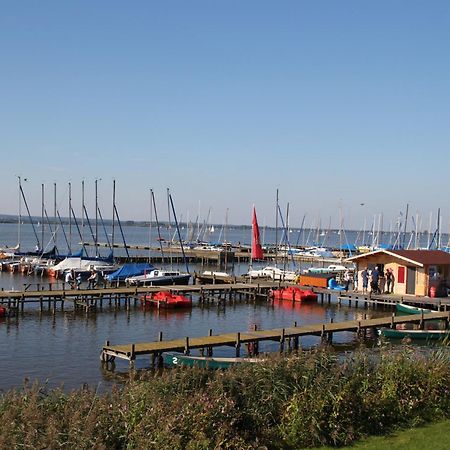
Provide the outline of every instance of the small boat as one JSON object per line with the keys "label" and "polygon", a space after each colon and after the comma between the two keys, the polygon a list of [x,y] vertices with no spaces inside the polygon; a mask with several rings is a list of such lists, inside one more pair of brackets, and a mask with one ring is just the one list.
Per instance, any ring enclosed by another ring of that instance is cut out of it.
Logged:
{"label": "small boat", "polygon": [[289,300],[298,302],[311,301],[317,301],[318,295],[310,290],[304,290],[294,286],[289,286],[289,287],[277,289],[275,290],[271,290],[270,295],[276,300]]}
{"label": "small boat", "polygon": [[192,300],[185,296],[178,294],[174,294],[170,292],[166,291],[160,291],[158,292],[141,296],[141,302],[146,305],[155,306],[159,308],[184,308],[192,306]]}
{"label": "small boat", "polygon": [[217,369],[225,369],[237,364],[248,363],[259,363],[265,360],[262,358],[249,358],[227,357],[215,357],[193,356],[188,356],[183,354],[173,353],[164,353],[163,356],[164,364],[171,367],[180,366],[195,366],[200,368]]}
{"label": "small boat", "polygon": [[267,266],[261,269],[253,269],[249,270],[246,276],[250,278],[267,278],[271,279],[275,281],[295,281],[298,275],[296,272],[292,271],[284,270],[277,267],[271,266]]}
{"label": "small boat", "polygon": [[0,317],[5,317],[7,315],[7,311],[6,307],[2,306],[0,306]]}
{"label": "small boat", "polygon": [[315,267],[311,267],[307,269],[304,270],[303,273],[308,274],[312,273],[315,274],[331,274],[343,272],[350,269],[349,268],[342,265],[334,264],[330,264],[328,267],[324,268]]}
{"label": "small boat", "polygon": [[402,303],[397,303],[396,306],[396,310],[403,313],[410,314],[415,314],[430,313],[433,312],[429,309],[422,308],[409,305]]}
{"label": "small boat", "polygon": [[143,275],[131,277],[126,278],[125,282],[130,285],[136,285],[149,286],[154,285],[158,286],[167,285],[188,285],[191,277],[190,273],[182,273],[177,270],[168,271],[164,270],[155,269],[148,272]]}
{"label": "small boat", "polygon": [[424,330],[414,330],[382,328],[378,331],[380,335],[389,338],[399,339],[408,338],[412,339],[431,340],[441,340],[446,338],[450,338],[450,330],[430,330],[432,329]]}

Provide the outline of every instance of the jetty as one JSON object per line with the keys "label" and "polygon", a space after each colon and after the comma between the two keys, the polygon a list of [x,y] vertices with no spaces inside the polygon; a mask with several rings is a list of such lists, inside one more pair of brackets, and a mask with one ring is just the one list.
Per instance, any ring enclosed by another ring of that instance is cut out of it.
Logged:
{"label": "jetty", "polygon": [[[195,295],[198,299],[198,305],[234,303],[244,301],[271,300],[270,290],[295,285],[291,283],[263,279],[250,279],[242,277],[228,277],[224,279],[214,276],[201,278],[209,284],[154,286],[105,286],[92,289],[73,289],[66,283],[50,283],[26,284],[21,291],[0,291],[0,305],[6,308],[9,316],[15,316],[20,312],[24,312],[26,305],[39,304],[38,311],[50,310],[54,315],[58,310],[64,310],[66,304],[72,304],[75,309],[83,309],[87,312],[101,310],[104,305],[112,305],[116,308],[123,306],[128,310],[132,304],[136,304],[141,296],[160,291],[168,291],[174,294]],[[445,311],[450,310],[450,298],[433,298],[407,295],[403,296],[391,294],[372,295],[355,292],[348,292],[308,286],[296,285],[301,288],[309,289],[318,294],[318,302],[331,304],[332,298],[337,298],[338,305],[345,303],[349,306],[358,307],[362,305],[366,308],[389,306],[394,307],[398,303],[406,303],[414,306],[423,307],[438,311]],[[194,276],[194,281],[201,279]]]}
{"label": "jetty", "polygon": [[83,307],[86,311],[93,310],[106,304],[113,305],[119,307],[123,304],[128,310],[132,302],[136,303],[141,295],[145,295],[160,291],[168,291],[175,294],[192,295],[198,295],[198,304],[222,303],[228,301],[232,303],[238,301],[254,301],[258,298],[267,298],[270,289],[285,287],[287,283],[268,281],[262,281],[257,283],[246,283],[194,285],[144,286],[116,286],[91,289],[71,289],[67,284],[67,289],[53,289],[51,283],[39,285],[39,289],[16,291],[0,291],[0,305],[6,307],[10,315],[24,311],[26,305],[39,304],[39,312],[47,309],[55,313],[59,307],[62,311],[67,303],[71,303],[76,307]]}
{"label": "jetty", "polygon": [[263,341],[271,341],[279,343],[280,353],[287,347],[295,350],[299,348],[299,339],[303,336],[320,336],[322,340],[331,343],[334,333],[347,331],[365,335],[368,329],[373,331],[381,327],[395,328],[397,324],[417,324],[423,329],[425,322],[432,320],[441,320],[445,322],[445,328],[449,329],[450,317],[450,312],[434,312],[429,314],[402,316],[392,316],[360,320],[353,320],[335,323],[322,323],[297,326],[297,322],[291,327],[266,330],[259,330],[255,327],[253,331],[221,334],[214,336],[211,329],[208,336],[198,337],[186,337],[179,339],[164,341],[161,332],[157,341],[153,342],[112,345],[107,341],[101,352],[101,360],[106,363],[112,363],[117,358],[126,360],[132,365],[138,356],[150,356],[153,365],[164,352],[182,352],[188,356],[191,350],[199,349],[211,356],[213,348],[227,346],[235,348],[236,357],[240,357],[242,344],[247,344],[253,355],[258,354],[258,344]]}

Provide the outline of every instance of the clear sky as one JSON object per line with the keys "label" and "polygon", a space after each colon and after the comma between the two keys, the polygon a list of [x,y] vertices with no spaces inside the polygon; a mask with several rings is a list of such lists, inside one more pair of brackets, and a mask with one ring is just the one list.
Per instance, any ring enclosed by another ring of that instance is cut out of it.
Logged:
{"label": "clear sky", "polygon": [[195,217],[199,208],[203,217],[211,206],[213,223],[223,223],[227,207],[229,223],[250,223],[252,204],[256,205],[260,223],[274,224],[276,188],[284,211],[289,201],[291,226],[299,226],[305,213],[307,224],[321,218],[326,225],[331,215],[334,226],[338,226],[340,206],[346,227],[362,227],[365,216],[370,223],[374,214],[383,212],[385,227],[410,203],[410,213],[420,213],[427,229],[430,212],[441,206],[445,232],[450,216],[448,193],[450,153],[450,1],[397,0],[193,1],[24,1],[0,1],[0,199],[0,213],[17,213],[17,174],[29,180],[24,186],[33,213],[40,214],[40,185],[46,183],[47,203],[52,204],[52,184],[57,182],[58,202],[63,206],[69,180],[74,185],[74,201],[79,203],[81,179],[86,181],[86,194],[92,206],[95,179],[100,177],[99,190],[105,217],[110,217],[111,180],[117,180],[117,206],[123,219],[148,220],[149,187],[153,188],[160,204],[161,216],[166,217],[165,190],[170,186],[179,215]]}

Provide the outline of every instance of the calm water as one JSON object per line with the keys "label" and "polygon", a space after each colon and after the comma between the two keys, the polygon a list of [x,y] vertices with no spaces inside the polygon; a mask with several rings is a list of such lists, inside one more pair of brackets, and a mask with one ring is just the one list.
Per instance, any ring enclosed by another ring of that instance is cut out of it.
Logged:
{"label": "calm water", "polygon": [[[105,307],[96,313],[75,313],[68,304],[65,312],[58,311],[54,317],[50,312],[40,313],[37,308],[27,307],[23,316],[10,319],[0,319],[0,389],[21,386],[24,379],[47,381],[50,386],[64,385],[67,389],[77,387],[84,383],[107,388],[114,380],[111,374],[103,372],[99,357],[101,348],[107,339],[113,344],[151,341],[157,339],[158,333],[162,330],[164,339],[206,335],[211,327],[215,333],[249,330],[255,323],[259,328],[271,328],[291,326],[295,320],[299,324],[328,322],[332,318],[337,321],[361,318],[367,312],[370,317],[389,314],[389,310],[368,311],[363,309],[338,307],[334,298],[331,305],[310,304],[304,305],[285,303],[270,305],[263,301],[254,304],[238,303],[231,305],[200,308],[194,297],[194,307],[187,311],[164,311],[144,310],[137,306],[128,311]],[[22,289],[24,283],[42,282],[41,277],[25,277],[0,271],[0,289]],[[140,227],[125,227],[128,243],[148,243],[148,230]],[[13,245],[17,240],[17,226],[0,224],[0,244]],[[22,241],[26,249],[34,246],[34,236],[29,226],[22,226]],[[236,242],[249,242],[249,236],[245,240],[241,230],[230,230],[226,239]],[[343,333],[335,336],[335,342],[351,342],[354,338],[354,333]],[[319,342],[317,337],[307,337],[302,340],[302,346],[310,346]],[[263,343],[261,351],[277,351],[277,343]],[[129,368],[125,361],[117,361],[116,372],[126,372]],[[137,359],[136,368],[148,367],[150,358]],[[214,354],[232,355],[234,349],[225,348],[216,350]],[[247,266],[235,266],[235,274],[247,271]]]}

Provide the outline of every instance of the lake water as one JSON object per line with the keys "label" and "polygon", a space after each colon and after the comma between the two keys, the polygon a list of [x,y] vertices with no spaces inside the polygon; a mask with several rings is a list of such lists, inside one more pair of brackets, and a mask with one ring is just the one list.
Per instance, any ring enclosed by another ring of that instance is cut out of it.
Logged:
{"label": "lake water", "polygon": [[[390,314],[391,310],[368,310],[338,306],[335,297],[330,305],[281,303],[272,305],[264,301],[253,303],[238,303],[234,305],[199,307],[195,297],[192,310],[176,311],[143,310],[140,306],[117,310],[108,306],[94,313],[75,312],[69,304],[64,312],[58,311],[55,316],[48,312],[40,313],[37,307],[26,307],[24,314],[12,319],[0,318],[0,389],[22,386],[24,378],[46,382],[52,387],[63,385],[67,389],[78,387],[84,383],[107,389],[114,381],[114,374],[104,372],[99,359],[100,350],[107,339],[113,344],[144,342],[156,340],[159,332],[163,331],[163,338],[168,339],[207,335],[210,327],[215,334],[250,330],[255,323],[260,329],[292,326],[294,320],[301,324],[361,319],[366,312],[371,317]],[[0,289],[22,289],[24,283],[35,283],[43,281],[40,277],[27,277],[0,271]],[[148,229],[141,227],[124,227],[127,243],[144,244],[148,242]],[[13,245],[17,240],[17,226],[13,224],[0,224],[0,244]],[[21,232],[22,248],[33,249],[35,238],[30,225],[23,225]],[[250,243],[249,230],[232,230],[228,231],[227,241]],[[356,336],[352,333],[335,334],[335,342],[352,342]],[[126,373],[129,367],[125,361],[117,361],[115,373]],[[301,344],[307,347],[319,343],[319,337],[305,337]],[[260,351],[277,351],[277,343],[265,343],[260,346]],[[136,368],[149,367],[149,358],[138,358]],[[233,355],[233,348],[216,349],[214,354]],[[235,274],[246,272],[247,266],[235,266]],[[274,235],[267,234],[268,239],[274,241]],[[64,249],[59,232],[58,241]],[[191,270],[200,269],[192,266]]]}

